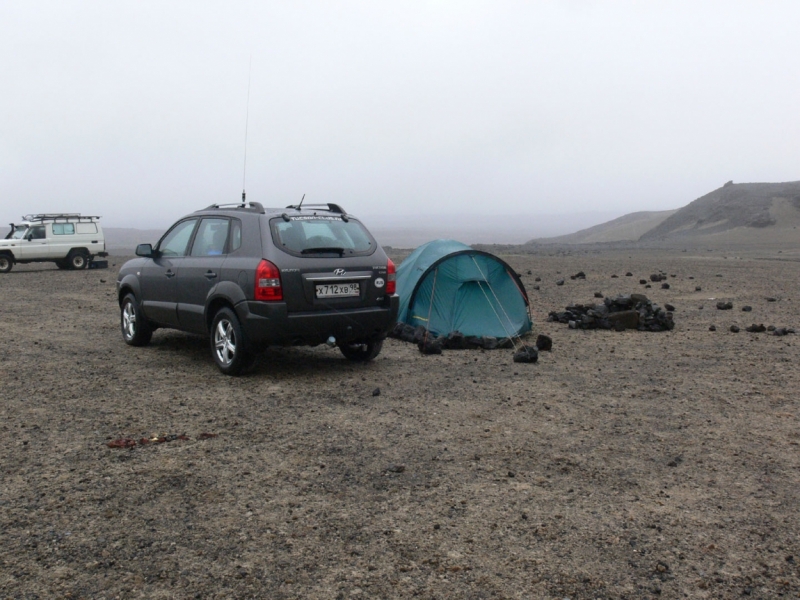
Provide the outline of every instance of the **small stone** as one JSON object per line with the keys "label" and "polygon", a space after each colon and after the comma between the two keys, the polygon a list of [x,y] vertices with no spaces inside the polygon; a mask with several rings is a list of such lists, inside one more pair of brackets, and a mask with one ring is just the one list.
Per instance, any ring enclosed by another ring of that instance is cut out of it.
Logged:
{"label": "small stone", "polygon": [[779,327],[781,328],[776,328],[773,333],[773,335],[778,336],[784,336],[788,334],[789,333],[788,329],[784,327]]}
{"label": "small stone", "polygon": [[661,286],[662,289],[670,289],[670,284],[666,283],[662,283]]}
{"label": "small stone", "polygon": [[742,308],[743,313],[744,312],[750,312],[752,311],[752,307],[748,305],[744,306]]}
{"label": "small stone", "polygon": [[564,279],[560,279],[556,281],[556,285],[559,286],[563,286],[565,282],[565,280]]}
{"label": "small stone", "polygon": [[513,478],[517,475],[516,474],[514,471],[508,471],[508,474],[507,474],[509,478]]}
{"label": "small stone", "polygon": [[768,297],[766,298],[767,302],[777,302],[777,298],[773,297]]}
{"label": "small stone", "polygon": [[646,279],[640,279],[638,284],[645,285],[648,283]]}
{"label": "small stone", "polygon": [[696,286],[695,289],[695,291],[700,292],[698,291],[702,291],[702,290],[701,286]]}
{"label": "small stone", "polygon": [[535,285],[534,284],[533,289],[538,291],[539,289],[540,291],[540,287],[539,285]]}
{"label": "small stone", "polygon": [[633,275],[631,272],[626,272],[625,276],[630,277]]}
{"label": "small stone", "polygon": [[552,340],[549,336],[542,334],[538,334],[536,341],[536,347],[538,351],[551,351],[552,347]]}
{"label": "small stone", "polygon": [[600,292],[595,292],[594,295],[595,298],[604,298],[604,295]]}
{"label": "small stone", "polygon": [[773,325],[771,325],[767,327],[767,331],[773,332],[777,328]]}
{"label": "small stone", "polygon": [[668,303],[665,303],[664,307],[666,311],[673,312],[675,311],[675,307],[672,305]]}
{"label": "small stone", "polygon": [[535,282],[539,282],[541,281],[541,277],[537,276],[535,279]]}
{"label": "small stone", "polygon": [[375,388],[372,392],[372,396],[375,397],[379,396],[381,393],[381,392],[380,388]]}
{"label": "small stone", "polygon": [[389,472],[396,473],[402,473],[406,470],[406,466],[402,464],[395,464],[397,465],[392,465],[387,468],[388,473]]}
{"label": "small stone", "polygon": [[766,331],[766,327],[762,324],[758,325],[756,324],[752,324],[746,328],[747,333],[748,332],[755,333],[761,333]]}
{"label": "small stone", "polygon": [[740,330],[740,328],[736,325],[731,325],[730,330],[733,333],[738,333]]}
{"label": "small stone", "polygon": [[612,273],[611,278],[617,278],[619,277],[615,274],[613,274]]}
{"label": "small stone", "polygon": [[651,284],[647,284],[646,283],[645,288],[652,288],[652,285]]}
{"label": "small stone", "polygon": [[723,302],[721,301],[716,303],[716,308],[719,310],[730,310],[733,308],[733,304],[730,302]]}
{"label": "small stone", "polygon": [[513,356],[513,361],[516,363],[536,363],[538,360],[538,350],[534,347],[527,345],[523,345],[521,349],[516,352]]}
{"label": "small stone", "polygon": [[532,275],[532,271],[531,270],[527,270],[526,273],[528,275]]}
{"label": "small stone", "polygon": [[712,324],[712,325],[709,326],[709,331],[713,332],[717,330],[716,326]]}

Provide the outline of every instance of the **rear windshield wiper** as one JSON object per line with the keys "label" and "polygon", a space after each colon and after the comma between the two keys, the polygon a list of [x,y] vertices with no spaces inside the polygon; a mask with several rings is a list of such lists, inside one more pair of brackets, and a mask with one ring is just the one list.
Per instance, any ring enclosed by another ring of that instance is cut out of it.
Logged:
{"label": "rear windshield wiper", "polygon": [[337,253],[342,257],[346,249],[339,247],[320,247],[318,248],[307,248],[302,250],[300,254],[312,254],[333,253]]}

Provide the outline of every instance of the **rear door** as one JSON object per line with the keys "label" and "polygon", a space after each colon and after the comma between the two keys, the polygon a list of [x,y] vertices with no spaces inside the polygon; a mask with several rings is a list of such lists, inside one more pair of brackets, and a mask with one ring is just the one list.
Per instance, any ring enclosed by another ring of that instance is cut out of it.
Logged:
{"label": "rear door", "polygon": [[378,251],[378,246],[361,224],[355,220],[325,215],[312,215],[274,219],[271,224],[271,235],[274,243],[283,253],[279,260],[284,297],[289,312],[340,310],[376,306],[384,298],[387,265],[385,258],[376,262],[377,257],[383,257],[383,253]]}
{"label": "rear door", "polygon": [[207,332],[204,318],[205,304],[210,291],[218,284],[221,278],[221,270],[228,251],[228,242],[231,220],[223,217],[210,217],[201,219],[194,238],[191,249],[187,257],[183,259],[177,278],[178,319],[182,329],[202,333]]}
{"label": "rear door", "polygon": [[185,259],[198,218],[191,218],[179,222],[168,231],[156,247],[156,257],[147,260],[141,271],[140,281],[142,296],[142,306],[147,317],[158,324],[170,327],[179,327],[177,308],[177,283],[176,278]]}

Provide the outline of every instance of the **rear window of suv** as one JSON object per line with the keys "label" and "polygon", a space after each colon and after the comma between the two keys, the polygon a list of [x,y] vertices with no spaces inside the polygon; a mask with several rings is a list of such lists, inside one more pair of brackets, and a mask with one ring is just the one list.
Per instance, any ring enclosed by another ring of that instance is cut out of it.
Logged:
{"label": "rear window of suv", "polygon": [[270,220],[271,233],[275,245],[288,253],[296,255],[313,255],[330,254],[346,256],[371,254],[378,245],[362,224],[351,217],[346,221],[339,217],[325,216],[300,216],[290,216],[287,222],[283,217]]}

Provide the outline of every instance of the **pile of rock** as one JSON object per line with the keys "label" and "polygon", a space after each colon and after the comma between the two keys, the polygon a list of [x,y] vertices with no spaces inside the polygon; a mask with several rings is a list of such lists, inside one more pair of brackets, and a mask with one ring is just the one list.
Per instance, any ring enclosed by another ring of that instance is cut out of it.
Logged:
{"label": "pile of rock", "polygon": [[673,311],[675,307],[668,305],[662,308],[652,302],[642,294],[619,295],[614,298],[605,298],[603,303],[576,304],[567,306],[565,312],[550,312],[547,320],[565,324],[574,329],[613,329],[620,331],[627,329],[636,329],[642,331],[665,331],[674,329]]}
{"label": "pile of rock", "polygon": [[498,338],[490,336],[466,336],[456,330],[445,336],[438,336],[432,332],[427,331],[423,326],[414,327],[404,323],[397,323],[388,336],[419,345],[422,352],[439,354],[442,349],[484,349],[513,348],[513,341],[509,338]]}

